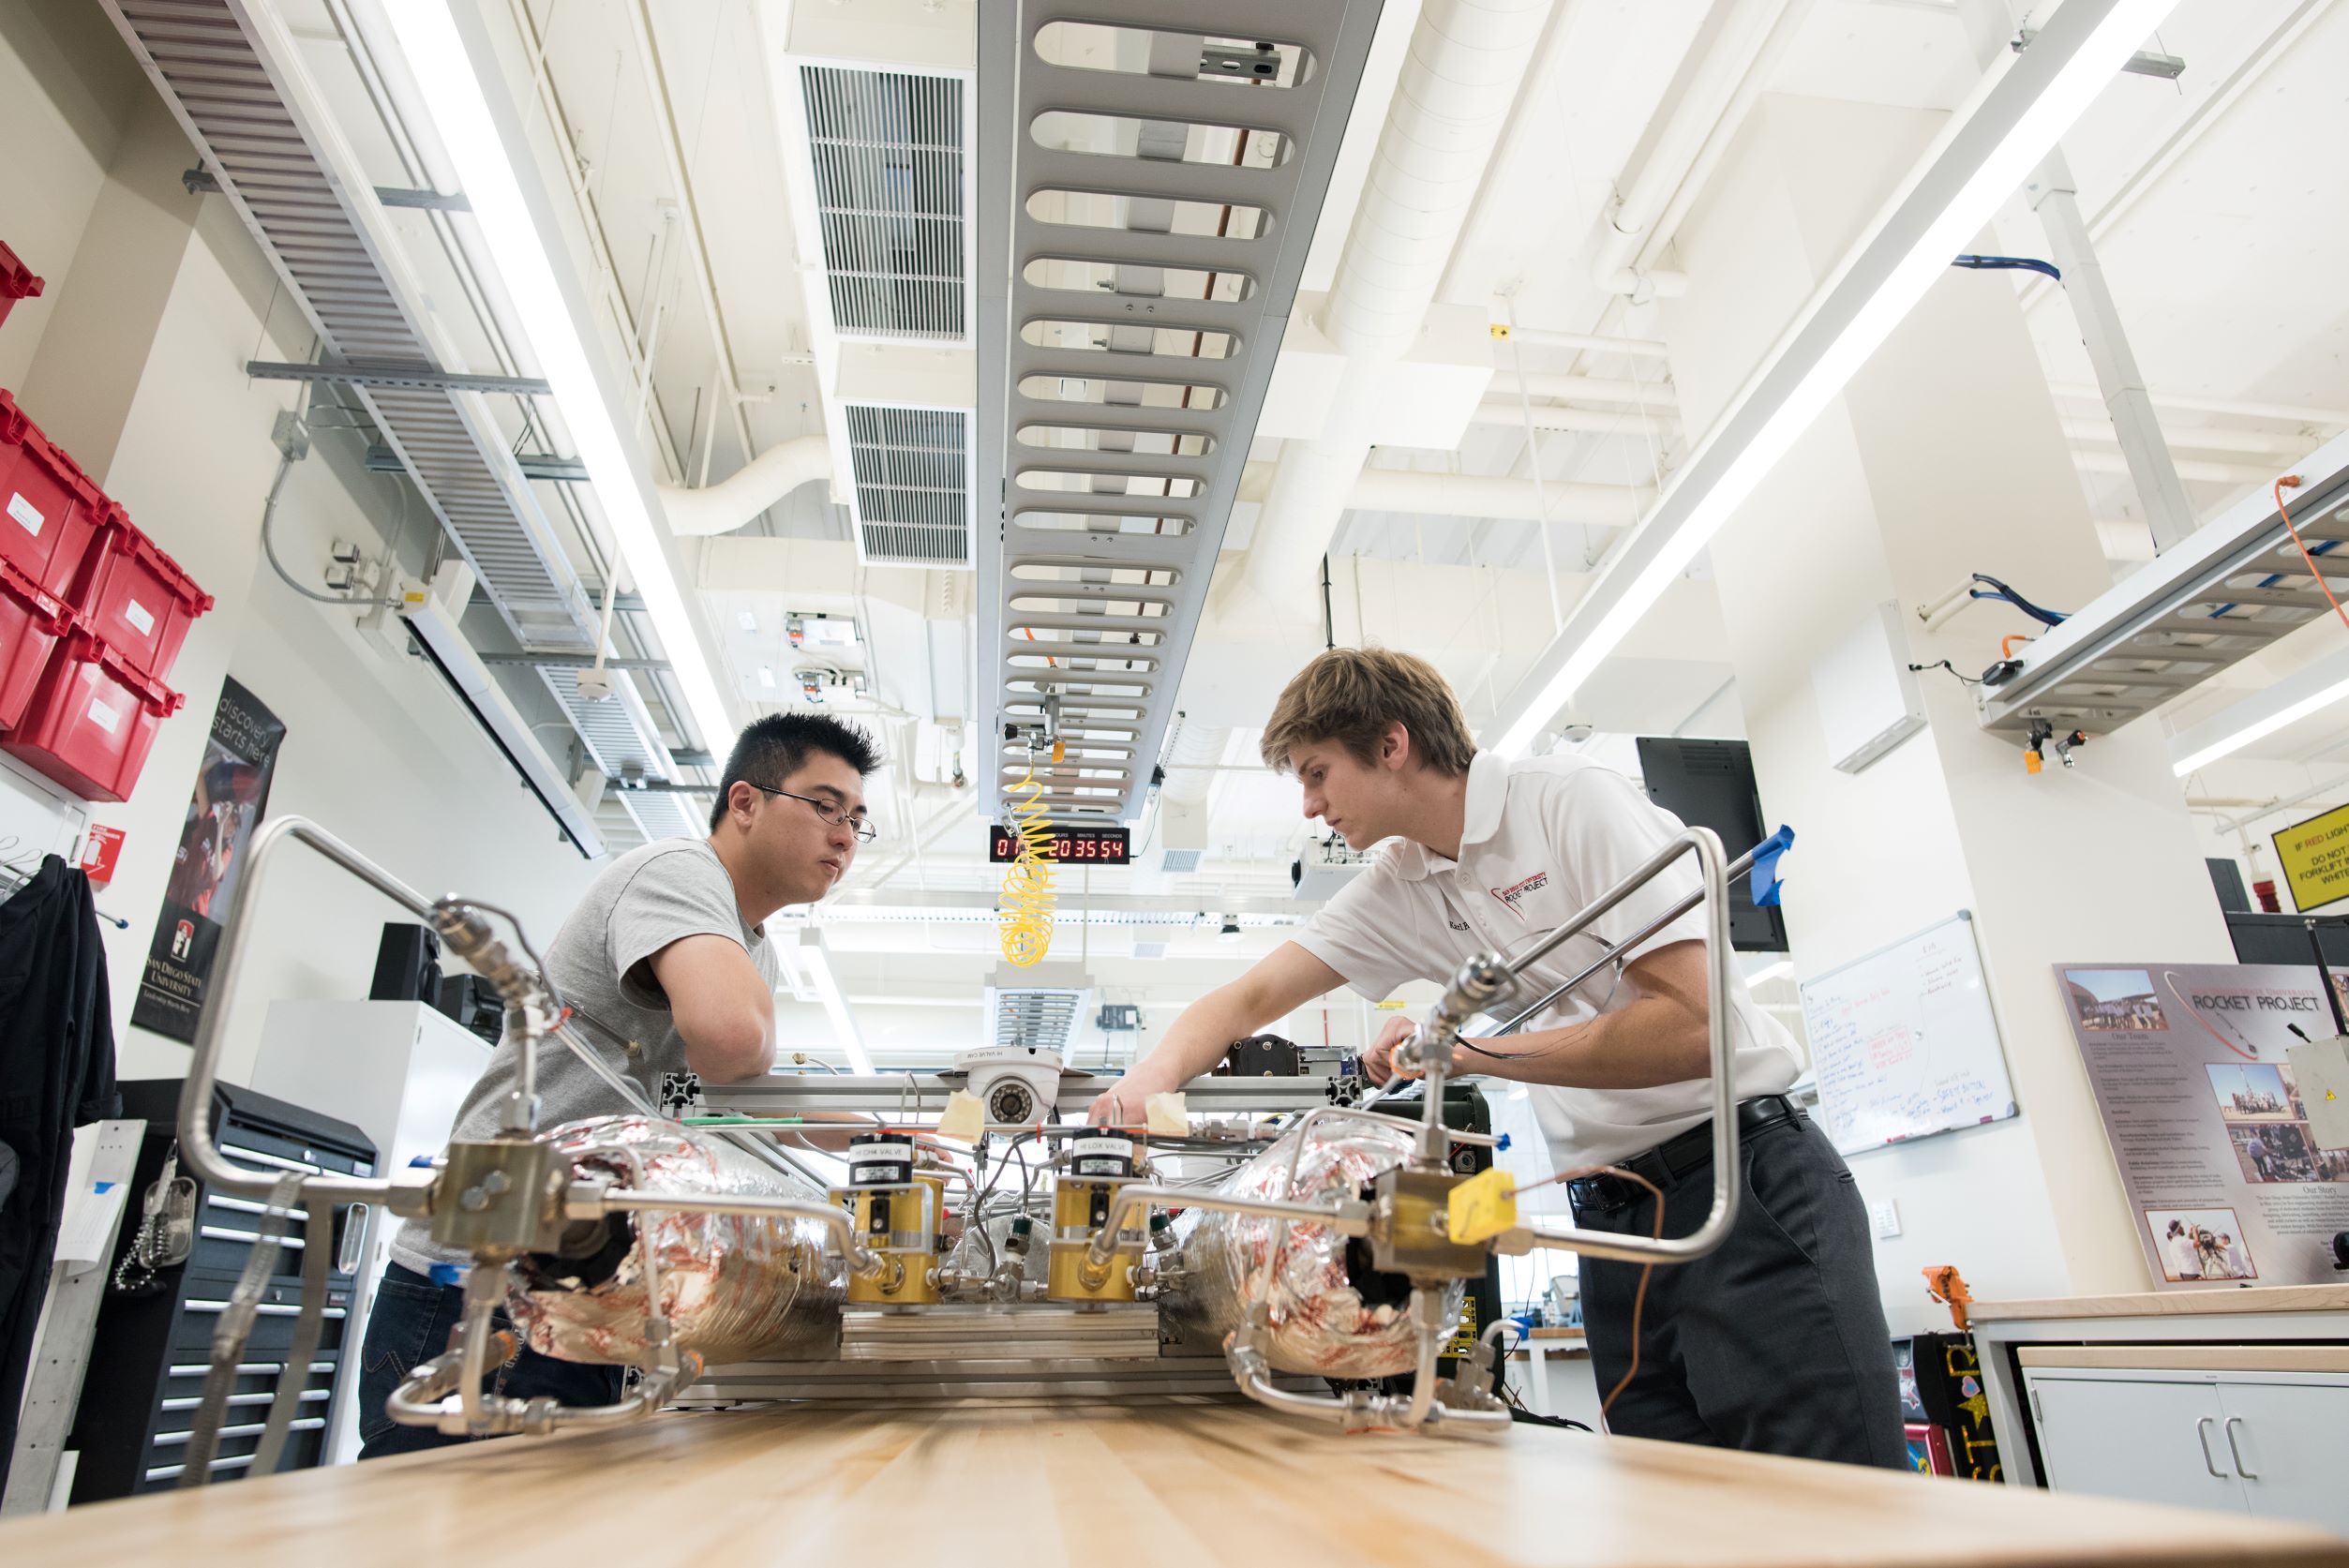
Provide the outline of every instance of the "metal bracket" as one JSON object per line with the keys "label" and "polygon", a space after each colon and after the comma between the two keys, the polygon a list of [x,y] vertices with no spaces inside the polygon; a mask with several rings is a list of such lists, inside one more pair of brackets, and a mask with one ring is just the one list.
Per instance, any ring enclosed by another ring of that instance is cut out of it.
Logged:
{"label": "metal bracket", "polygon": [[546,381],[531,378],[442,372],[425,365],[330,361],[307,364],[252,361],[245,366],[247,374],[254,379],[343,383],[356,386],[385,387],[451,392],[461,391],[524,396],[549,396],[552,388]]}

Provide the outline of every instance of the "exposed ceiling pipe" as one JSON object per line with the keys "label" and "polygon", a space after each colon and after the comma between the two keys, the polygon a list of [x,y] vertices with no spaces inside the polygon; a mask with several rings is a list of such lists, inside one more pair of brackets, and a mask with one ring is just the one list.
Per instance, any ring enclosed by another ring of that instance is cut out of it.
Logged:
{"label": "exposed ceiling pipe", "polygon": [[[2148,399],[2157,410],[2267,420],[2336,431],[2349,429],[2349,411],[2153,393]],[[2055,383],[2049,389],[2059,399],[2102,404],[2102,393],[2095,386],[2074,383]]]}
{"label": "exposed ceiling pipe", "polygon": [[1228,726],[1193,724],[1185,721],[1162,760],[1166,774],[1160,789],[1161,806],[1189,806],[1204,803],[1217,776],[1214,765],[1219,764],[1233,732]]}
{"label": "exposed ceiling pipe", "polygon": [[1661,126],[1652,129],[1647,154],[1602,231],[1592,262],[1592,281],[1600,291],[1638,299],[1677,296],[1685,291],[1684,274],[1638,270],[1631,265],[1697,161],[1709,135],[1728,112],[1788,0],[1716,0],[1690,65],[1683,68],[1682,89]]}
{"label": "exposed ceiling pipe", "polygon": [[[2274,477],[2275,470],[2247,465],[2187,459],[2179,459],[2174,464],[2181,480],[2231,485],[2266,485]],[[2085,472],[2103,474],[2128,474],[2130,470],[2126,456],[2117,449],[2098,451],[2074,449],[2072,455],[2076,468]]]}
{"label": "exposed ceiling pipe", "polygon": [[[1677,394],[1670,385],[1661,381],[1650,381],[1564,374],[1526,373],[1521,381],[1526,396],[1553,398],[1564,401],[1621,403],[1646,408],[1677,409]],[[1520,378],[1512,372],[1497,372],[1489,386],[1495,395],[1515,397],[1520,385]]]}
{"label": "exposed ceiling pipe", "polygon": [[[746,458],[755,451],[740,392],[741,382],[721,306],[696,196],[688,170],[648,0],[636,0],[624,7],[632,27],[639,68],[658,133],[654,139],[669,186],[678,193],[696,290],[723,384],[717,391]],[[707,479],[710,444],[705,441],[701,461],[692,473],[681,469],[681,477]],[[718,412],[713,410],[711,423],[714,427]]]}
{"label": "exposed ceiling pipe", "polygon": [[1267,605],[1294,602],[1324,554],[1371,449],[1372,416],[1392,393],[1384,371],[1415,343],[1549,15],[1551,0],[1427,0],[1419,18],[1319,325],[1327,338],[1352,361],[1317,439],[1286,444],[1243,569],[1246,587]]}
{"label": "exposed ceiling pipe", "polygon": [[[1533,520],[1540,516],[1535,486],[1530,479],[1369,468],[1336,481],[1337,512],[1347,510],[1423,514],[1429,515]],[[1638,486],[1544,482],[1549,519],[1586,526],[1626,526],[1641,515],[1653,496],[1652,490]],[[1238,494],[1239,500],[1264,500],[1268,516],[1281,474],[1288,471],[1288,456],[1279,463],[1255,462],[1246,466]]]}
{"label": "exposed ceiling pipe", "polygon": [[801,485],[831,476],[830,442],[820,434],[800,437],[776,444],[718,485],[692,490],[660,485],[658,493],[672,531],[680,537],[725,534],[744,527]]}
{"label": "exposed ceiling pipe", "polygon": [[[2172,449],[2221,453],[2229,453],[2296,459],[2309,452],[2309,439],[2285,432],[2190,426],[2164,428],[2167,443]],[[2066,437],[2075,444],[2100,448],[2112,446],[2117,439],[2113,427],[2091,421],[2066,419],[2061,423]]]}
{"label": "exposed ceiling pipe", "polygon": [[1560,348],[1595,354],[1620,354],[1633,357],[1661,359],[1668,358],[1668,345],[1662,340],[1621,337],[1589,334],[1519,327],[1514,328],[1512,335],[1515,340],[1526,346]]}
{"label": "exposed ceiling pipe", "polygon": [[1662,213],[1639,242],[1629,264],[1636,270],[1661,253],[1701,195],[1743,126],[1754,103],[1774,75],[1777,67],[1815,5],[1815,0],[1791,0],[1784,7],[1726,108],[1712,128]]}
{"label": "exposed ceiling pipe", "polygon": [[1636,412],[1621,410],[1603,410],[1536,405],[1528,410],[1504,401],[1489,401],[1480,405],[1471,418],[1471,424],[1522,429],[1530,423],[1535,430],[1626,435],[1653,439],[1678,433],[1681,423],[1675,415]]}

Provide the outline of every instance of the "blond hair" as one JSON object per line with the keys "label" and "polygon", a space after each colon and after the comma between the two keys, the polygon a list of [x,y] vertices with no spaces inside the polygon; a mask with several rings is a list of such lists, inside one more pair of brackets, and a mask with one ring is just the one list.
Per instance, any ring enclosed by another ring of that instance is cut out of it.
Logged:
{"label": "blond hair", "polygon": [[1263,735],[1261,752],[1267,766],[1284,772],[1295,749],[1318,742],[1334,741],[1365,765],[1374,764],[1387,726],[1399,723],[1407,731],[1414,754],[1429,769],[1450,777],[1466,774],[1476,747],[1457,695],[1444,677],[1427,662],[1410,654],[1384,649],[1334,649],[1315,657],[1283,688]]}

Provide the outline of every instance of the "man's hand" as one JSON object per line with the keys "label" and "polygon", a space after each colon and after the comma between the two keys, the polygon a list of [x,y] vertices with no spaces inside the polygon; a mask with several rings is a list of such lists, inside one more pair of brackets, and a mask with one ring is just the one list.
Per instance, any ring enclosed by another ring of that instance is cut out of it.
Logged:
{"label": "man's hand", "polygon": [[[1377,1038],[1360,1061],[1368,1080],[1373,1087],[1383,1087],[1398,1074],[1393,1061],[1394,1053],[1412,1034],[1414,1026],[1406,1016],[1397,1015],[1388,1019]],[[1487,1070],[1469,1067],[1461,1045],[1456,1044],[1451,1052],[1449,1072],[1457,1076],[1472,1070]],[[1414,1078],[1422,1076],[1415,1070],[1405,1075]]]}
{"label": "man's hand", "polygon": [[1160,1083],[1146,1060],[1130,1070],[1092,1102],[1087,1111],[1087,1122],[1094,1126],[1136,1126],[1145,1121],[1148,1097],[1153,1094],[1174,1092],[1181,1085]]}
{"label": "man's hand", "polygon": [[1414,1026],[1409,1018],[1401,1014],[1388,1016],[1376,1039],[1360,1059],[1367,1081],[1374,1087],[1384,1087],[1394,1075],[1393,1053],[1412,1033]]}

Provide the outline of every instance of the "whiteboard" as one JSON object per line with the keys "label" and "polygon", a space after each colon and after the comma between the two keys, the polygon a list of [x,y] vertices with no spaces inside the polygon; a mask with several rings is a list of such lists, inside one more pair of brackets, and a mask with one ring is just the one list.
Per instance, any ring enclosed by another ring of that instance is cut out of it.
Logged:
{"label": "whiteboard", "polygon": [[1968,911],[1962,912],[1899,942],[1801,984],[1800,993],[1826,1129],[1839,1151],[1848,1154],[2012,1117],[2016,1108]]}

